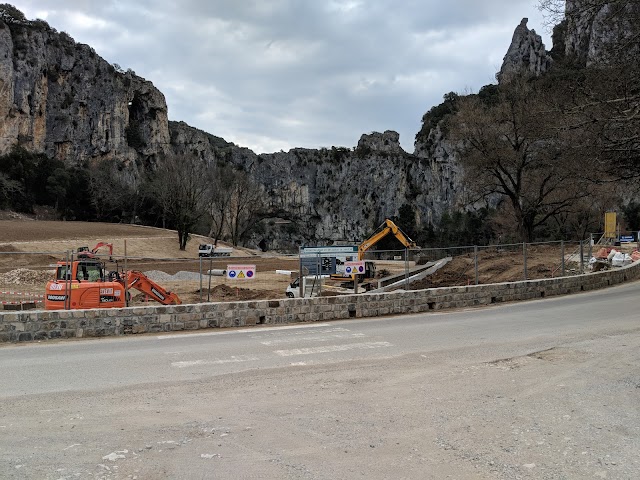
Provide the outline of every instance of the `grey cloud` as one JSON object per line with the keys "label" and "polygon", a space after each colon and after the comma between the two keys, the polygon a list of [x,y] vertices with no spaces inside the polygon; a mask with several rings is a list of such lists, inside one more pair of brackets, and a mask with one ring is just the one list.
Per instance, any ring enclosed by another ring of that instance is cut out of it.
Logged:
{"label": "grey cloud", "polygon": [[[66,31],[79,42],[91,44],[101,56],[150,80],[166,95],[171,120],[180,120],[234,142],[259,150],[267,144],[272,149],[356,144],[360,135],[375,129],[393,129],[399,131],[404,149],[413,152],[413,140],[424,112],[441,101],[444,93],[470,88],[476,90],[491,81],[500,64],[490,64],[489,58],[500,59],[506,53],[513,30],[524,16],[531,17],[530,28],[543,25],[535,0],[461,0],[446,2],[436,0],[318,1],[288,0],[188,0],[180,2],[161,0],[140,0],[135,2],[71,0],[52,2],[45,0],[20,0],[13,3],[28,15],[49,11],[47,21],[56,29]],[[71,22],[73,11],[103,20],[107,27],[87,29]]]}

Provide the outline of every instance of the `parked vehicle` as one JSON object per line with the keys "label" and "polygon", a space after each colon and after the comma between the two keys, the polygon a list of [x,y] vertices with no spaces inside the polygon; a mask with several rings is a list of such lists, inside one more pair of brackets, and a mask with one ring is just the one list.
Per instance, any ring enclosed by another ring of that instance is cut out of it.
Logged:
{"label": "parked vehicle", "polygon": [[212,244],[199,244],[199,257],[211,257],[230,256],[233,252],[233,248],[229,247],[225,247],[215,246]]}

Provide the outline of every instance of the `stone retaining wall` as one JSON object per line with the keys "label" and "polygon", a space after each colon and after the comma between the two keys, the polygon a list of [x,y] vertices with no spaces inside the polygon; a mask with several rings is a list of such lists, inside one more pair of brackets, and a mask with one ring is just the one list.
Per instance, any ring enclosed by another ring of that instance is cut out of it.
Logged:
{"label": "stone retaining wall", "polygon": [[592,290],[640,279],[640,261],[623,268],[579,276],[473,286],[450,287],[413,291],[326,297],[307,299],[287,299],[223,303],[211,303],[173,306],[133,307],[120,309],[8,312],[0,313],[0,342],[24,342],[58,338],[114,336],[132,334],[249,326],[260,324],[272,325],[415,313],[451,308],[467,307],[547,297]]}

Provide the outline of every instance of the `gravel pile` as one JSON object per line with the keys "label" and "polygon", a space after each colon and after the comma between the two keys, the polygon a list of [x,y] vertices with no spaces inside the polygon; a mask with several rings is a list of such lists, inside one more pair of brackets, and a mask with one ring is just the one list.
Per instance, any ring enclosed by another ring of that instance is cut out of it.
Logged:
{"label": "gravel pile", "polygon": [[27,285],[40,285],[52,279],[54,275],[54,270],[33,270],[21,268],[0,274],[0,283],[4,284]]}
{"label": "gravel pile", "polygon": [[199,281],[200,277],[199,273],[193,272],[184,271],[180,271],[173,275],[168,274],[162,271],[152,270],[143,273],[152,280],[159,283],[163,282],[172,281]]}

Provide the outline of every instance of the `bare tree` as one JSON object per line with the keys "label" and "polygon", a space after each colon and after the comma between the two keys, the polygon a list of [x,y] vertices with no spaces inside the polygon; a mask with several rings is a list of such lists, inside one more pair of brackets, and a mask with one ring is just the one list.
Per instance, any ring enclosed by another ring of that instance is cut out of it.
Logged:
{"label": "bare tree", "polygon": [[177,230],[180,250],[185,250],[192,231],[202,217],[207,213],[207,195],[210,178],[207,165],[200,158],[184,155],[173,155],[165,158],[159,162],[151,180],[150,189],[154,194],[158,202],[162,205],[171,224]]}
{"label": "bare tree", "polygon": [[263,193],[258,185],[254,182],[245,174],[241,174],[236,176],[232,189],[230,201],[228,208],[228,215],[227,220],[232,242],[234,246],[239,244],[262,217],[264,213]]}
{"label": "bare tree", "polygon": [[234,186],[238,177],[238,172],[228,165],[216,166],[212,171],[208,194],[208,214],[210,222],[209,237],[214,239],[215,246],[222,237],[227,220],[234,192]]}
{"label": "bare tree", "polygon": [[591,194],[594,186],[583,173],[590,171],[585,160],[566,154],[561,134],[563,125],[534,83],[524,78],[514,79],[511,83],[492,87],[492,94],[466,96],[460,100],[458,113],[450,121],[452,136],[459,146],[460,155],[471,203],[497,196],[508,200],[522,240],[531,241],[537,228],[556,215],[569,210],[574,202]]}

